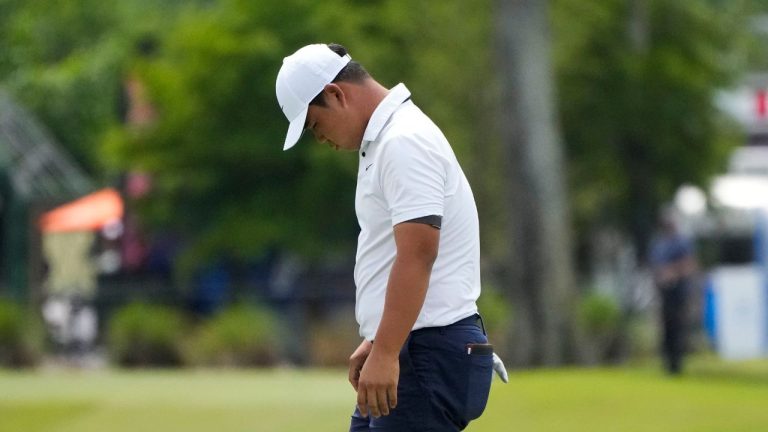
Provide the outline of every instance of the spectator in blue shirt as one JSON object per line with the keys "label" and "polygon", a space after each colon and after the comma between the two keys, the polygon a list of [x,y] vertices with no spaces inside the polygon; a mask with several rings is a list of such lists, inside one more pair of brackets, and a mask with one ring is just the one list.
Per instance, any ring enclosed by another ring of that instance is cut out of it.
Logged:
{"label": "spectator in blue shirt", "polygon": [[661,350],[666,370],[671,374],[676,375],[681,373],[684,354],[686,350],[687,316],[688,299],[690,295],[691,284],[696,268],[696,263],[693,244],[690,239],[679,231],[673,217],[668,211],[660,217],[658,230],[651,243],[649,258],[653,272],[654,282],[661,301],[661,314],[662,336]]}

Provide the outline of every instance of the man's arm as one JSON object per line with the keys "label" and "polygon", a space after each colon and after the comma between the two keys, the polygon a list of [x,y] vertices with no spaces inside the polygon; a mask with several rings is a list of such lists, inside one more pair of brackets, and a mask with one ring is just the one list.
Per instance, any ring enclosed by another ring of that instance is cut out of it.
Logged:
{"label": "man's arm", "polygon": [[389,414],[389,410],[397,405],[397,387],[399,376],[399,353],[421,310],[425,299],[433,264],[437,256],[440,236],[440,230],[432,226],[421,223],[404,222],[393,227],[397,254],[389,276],[383,313],[371,351],[360,372],[357,389],[358,395],[357,399],[359,412],[365,417],[368,412],[375,417]]}

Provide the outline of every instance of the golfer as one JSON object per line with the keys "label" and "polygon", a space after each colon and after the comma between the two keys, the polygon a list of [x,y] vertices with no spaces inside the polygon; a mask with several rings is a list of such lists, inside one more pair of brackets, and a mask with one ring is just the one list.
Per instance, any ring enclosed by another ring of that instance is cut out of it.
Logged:
{"label": "golfer", "polygon": [[349,380],[357,393],[357,403],[349,431],[459,431],[484,411],[491,385],[493,358],[476,305],[481,290],[478,216],[472,191],[448,141],[438,127],[416,106],[406,85],[399,84],[389,90],[376,81],[338,44],[316,44],[303,47],[285,59],[275,81],[278,103],[290,123],[284,145],[286,150],[295,145],[305,129],[313,133],[317,140],[339,150],[357,151],[359,160],[355,207],[360,228],[354,275],[356,287],[356,317],[363,341],[350,357]]}

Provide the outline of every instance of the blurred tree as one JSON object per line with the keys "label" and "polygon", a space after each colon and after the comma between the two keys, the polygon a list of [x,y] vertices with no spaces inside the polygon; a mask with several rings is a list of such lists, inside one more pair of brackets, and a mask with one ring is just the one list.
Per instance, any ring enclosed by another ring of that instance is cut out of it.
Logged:
{"label": "blurred tree", "polygon": [[275,102],[274,79],[284,55],[313,39],[311,18],[319,6],[307,1],[267,1],[255,2],[228,0],[186,10],[158,39],[156,52],[148,57],[137,56],[130,68],[144,80],[157,110],[157,122],[141,129],[117,128],[106,138],[105,149],[114,167],[143,170],[153,177],[153,192],[144,203],[148,221],[157,226],[171,227],[189,238],[191,243],[181,265],[187,275],[197,266],[217,255],[246,260],[278,247],[309,257],[328,256],[342,249],[349,252],[357,231],[352,202],[354,194],[354,160],[333,157],[326,149],[311,145],[299,151],[283,153],[281,146],[287,124]]}
{"label": "blurred tree", "polygon": [[24,1],[3,0],[0,5],[0,85],[8,89],[17,99],[28,107],[52,130],[59,141],[92,173],[96,168],[94,148],[106,118],[111,115],[110,94],[114,97],[117,87],[114,76],[118,60],[114,39],[109,37],[117,21],[112,9],[107,3],[91,0],[74,0],[51,2],[38,0]]}
{"label": "blurred tree", "polygon": [[728,152],[738,140],[714,104],[714,92],[728,85],[743,64],[742,29],[733,3],[719,6],[711,2],[671,2],[660,0],[553,0],[553,14],[561,116],[567,152],[574,215],[580,242],[584,243],[590,230],[602,224],[619,227],[629,234],[642,260],[658,207],[671,198],[676,188],[683,183],[705,185],[709,177],[723,166]]}
{"label": "blurred tree", "polygon": [[548,3],[537,0],[500,0],[497,4],[497,25],[499,36],[500,73],[502,77],[502,134],[504,141],[504,162],[507,191],[504,195],[507,202],[509,259],[505,282],[510,291],[515,311],[511,346],[513,362],[519,365],[541,364],[556,365],[565,361],[568,347],[572,345],[573,315],[569,309],[575,296],[575,287],[571,264],[571,250],[563,152],[555,111],[554,74],[551,63],[548,12]]}
{"label": "blurred tree", "polygon": [[[748,29],[752,31],[749,40],[749,48],[747,52],[747,66],[750,72],[762,72],[768,70],[768,53],[765,49],[766,41],[768,41],[768,1],[764,0],[738,0],[736,5],[730,6],[735,8],[739,7],[744,10],[744,14],[748,19]],[[710,0],[716,2],[725,2],[725,0]]]}
{"label": "blurred tree", "polygon": [[122,69],[134,40],[144,31],[161,31],[170,14],[182,4],[200,3],[204,0],[188,1],[132,0],[113,4],[96,0],[0,0],[0,85],[8,90],[41,119],[65,148],[93,175],[105,175],[98,148],[104,131],[117,120],[116,111],[120,98],[120,86]]}

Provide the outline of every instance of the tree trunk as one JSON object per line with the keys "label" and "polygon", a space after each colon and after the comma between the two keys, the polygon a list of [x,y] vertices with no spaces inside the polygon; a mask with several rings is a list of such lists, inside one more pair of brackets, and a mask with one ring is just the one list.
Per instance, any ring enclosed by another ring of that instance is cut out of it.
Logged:
{"label": "tree trunk", "polygon": [[[653,162],[650,157],[648,138],[635,131],[630,136],[626,136],[620,146],[623,146],[624,163],[628,174],[630,189],[629,193],[631,213],[629,215],[631,235],[639,262],[644,263],[646,259],[647,246],[652,232],[655,225],[656,213],[655,205],[658,201],[653,187],[655,175]],[[627,25],[629,45],[635,56],[640,59],[647,55],[649,47],[650,13],[648,0],[627,0]],[[644,93],[642,88],[631,88],[628,98],[640,106],[644,105]],[[641,117],[642,111],[635,114]]]}
{"label": "tree trunk", "polygon": [[572,313],[575,288],[574,284],[563,156],[555,110],[554,83],[550,55],[550,41],[548,21],[548,2],[541,0],[498,0],[496,17],[501,97],[500,125],[505,162],[504,171],[507,187],[505,199],[508,204],[509,265],[501,275],[514,307],[514,317],[510,345],[511,363],[518,366],[541,365],[556,365],[564,362],[573,341]]}

